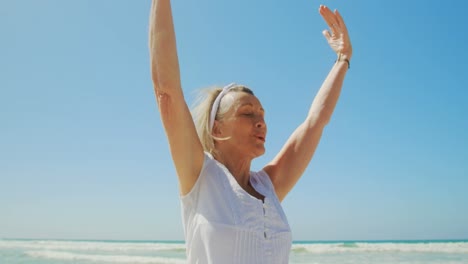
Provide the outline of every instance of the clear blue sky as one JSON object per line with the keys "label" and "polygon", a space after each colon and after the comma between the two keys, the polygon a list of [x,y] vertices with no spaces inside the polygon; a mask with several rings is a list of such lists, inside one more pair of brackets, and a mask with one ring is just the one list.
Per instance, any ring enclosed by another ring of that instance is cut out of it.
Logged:
{"label": "clear blue sky", "polygon": [[[339,103],[312,162],[302,178],[283,203],[296,240],[375,239],[423,239],[468,238],[468,70],[466,1],[328,1],[206,0],[192,1],[172,0],[183,86],[188,103],[192,102],[195,89],[217,84],[223,85],[234,81],[248,85],[253,89],[266,109],[269,131],[266,154],[254,162],[253,169],[259,169],[276,154],[289,135],[304,118],[314,97],[336,58],[321,34],[326,25],[317,11],[321,3],[340,10],[347,23],[354,49],[354,54]],[[177,181],[153,93],[149,71],[147,36],[150,1],[94,1],[24,0],[26,1],[0,1],[0,237],[29,238],[136,239],[183,239]]]}

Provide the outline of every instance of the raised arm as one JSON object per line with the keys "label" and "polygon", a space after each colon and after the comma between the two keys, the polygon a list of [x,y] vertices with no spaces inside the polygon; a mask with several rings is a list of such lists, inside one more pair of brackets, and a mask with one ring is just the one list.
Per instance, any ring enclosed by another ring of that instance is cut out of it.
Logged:
{"label": "raised arm", "polygon": [[179,67],[176,46],[176,42],[171,9],[170,0],[153,0],[151,9],[149,31],[149,45],[151,74],[157,101],[161,117],[169,143],[171,153],[176,169],[179,181],[180,191],[182,195],[186,194],[191,190],[197,179],[203,164],[203,148],[198,138],[194,124],[189,110],[184,98],[181,86]]}
{"label": "raised arm", "polygon": [[344,78],[349,66],[349,61],[352,55],[352,49],[347,29],[343,20],[338,11],[332,12],[328,7],[320,6],[319,11],[330,28],[331,33],[326,30],[323,33],[331,47],[337,54],[338,58],[321,87],[312,104],[306,119],[293,133],[275,158],[264,169],[270,177],[274,185],[278,197],[281,201],[293,187],[299,179],[308,165],[318,145],[325,126],[329,123],[340,94]]}

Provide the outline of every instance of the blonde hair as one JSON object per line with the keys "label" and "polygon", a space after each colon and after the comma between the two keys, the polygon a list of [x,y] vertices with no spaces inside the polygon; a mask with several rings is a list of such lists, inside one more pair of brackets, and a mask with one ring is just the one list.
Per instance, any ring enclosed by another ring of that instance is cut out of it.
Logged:
{"label": "blonde hair", "polygon": [[[216,152],[214,140],[223,140],[212,135],[212,131],[210,131],[209,123],[211,110],[215,100],[222,90],[222,87],[217,86],[199,90],[198,95],[192,108],[192,115],[199,138],[203,147],[204,151],[214,154]],[[224,104],[220,103],[219,107],[216,113],[215,120],[222,120],[225,114],[230,110],[231,104]],[[253,91],[245,86],[241,85],[237,85],[237,86],[231,89],[228,93],[233,92],[245,92],[249,94],[254,95]]]}

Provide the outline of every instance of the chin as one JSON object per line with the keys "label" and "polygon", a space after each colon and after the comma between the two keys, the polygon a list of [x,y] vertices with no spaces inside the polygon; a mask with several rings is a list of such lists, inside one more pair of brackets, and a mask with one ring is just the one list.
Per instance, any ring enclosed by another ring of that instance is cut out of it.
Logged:
{"label": "chin", "polygon": [[265,155],[265,151],[266,151],[264,147],[262,145],[262,147],[256,150],[255,153],[255,158],[262,156],[264,153]]}

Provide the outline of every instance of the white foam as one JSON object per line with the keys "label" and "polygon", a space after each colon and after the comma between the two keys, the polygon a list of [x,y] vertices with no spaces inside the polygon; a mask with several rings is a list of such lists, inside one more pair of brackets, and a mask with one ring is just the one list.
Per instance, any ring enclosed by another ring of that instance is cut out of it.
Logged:
{"label": "white foam", "polygon": [[419,253],[453,253],[468,254],[468,242],[441,242],[419,243],[392,243],[387,243],[320,243],[314,244],[293,244],[292,249],[293,254],[310,253],[315,253],[319,254],[326,253],[333,253],[354,252],[358,253],[367,252],[374,252],[378,253],[383,252],[404,252],[408,253],[412,252]]}
{"label": "white foam", "polygon": [[[81,253],[86,253],[105,252],[109,254],[120,255],[138,254],[145,255],[153,253],[155,254],[163,252],[184,254],[185,250],[185,244],[180,243],[142,242],[116,242],[82,241],[22,240],[0,240],[0,249],[22,249],[26,251],[69,251]],[[292,249],[292,254],[324,253],[359,252],[393,252],[440,253],[468,254],[468,242],[439,242],[417,243],[344,243],[324,243],[302,244],[293,244]]]}
{"label": "white foam", "polygon": [[105,255],[83,254],[67,252],[57,251],[28,251],[24,253],[29,256],[34,258],[38,258],[58,260],[72,260],[74,261],[79,260],[99,262],[118,263],[124,263],[147,264],[182,264],[186,262],[181,259],[158,257],[140,256],[118,255]]}
{"label": "white foam", "polygon": [[185,244],[171,243],[162,243],[156,242],[152,243],[148,242],[142,243],[121,242],[75,241],[31,240],[27,240],[23,241],[19,240],[0,240],[0,248],[7,248],[11,249],[15,248],[28,249],[53,250],[60,250],[67,251],[65,250],[82,251],[95,251],[118,252],[157,252],[166,251],[185,252]]}

